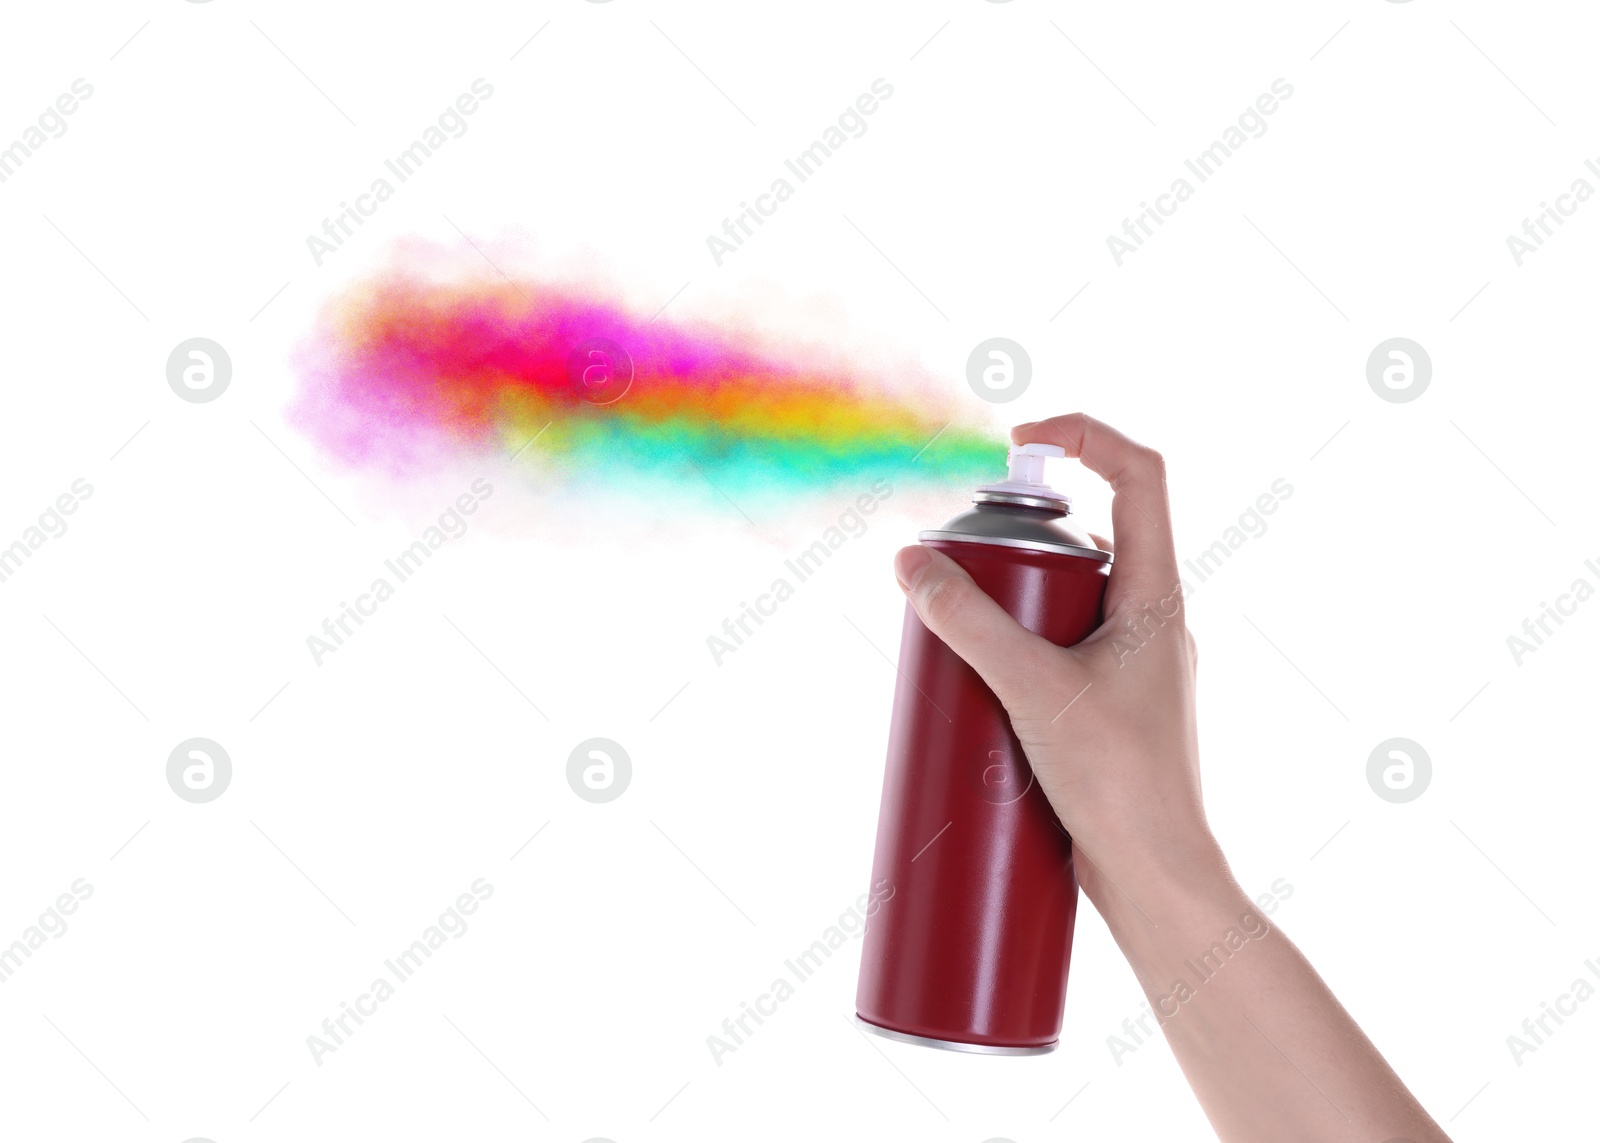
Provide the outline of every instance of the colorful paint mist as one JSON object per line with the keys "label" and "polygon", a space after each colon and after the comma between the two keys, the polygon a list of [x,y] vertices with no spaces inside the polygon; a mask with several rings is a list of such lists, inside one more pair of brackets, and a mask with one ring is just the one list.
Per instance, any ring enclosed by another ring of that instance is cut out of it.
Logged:
{"label": "colorful paint mist", "polygon": [[537,481],[575,491],[629,488],[650,495],[668,487],[711,487],[730,498],[803,495],[887,478],[897,486],[963,485],[991,474],[1004,443],[976,414],[964,389],[909,368],[869,366],[814,344],[787,343],[736,329],[631,313],[619,304],[573,286],[458,278],[439,280],[390,272],[360,282],[332,301],[295,359],[302,385],[289,413],[292,421],[340,460],[403,475],[470,455],[512,458]]}

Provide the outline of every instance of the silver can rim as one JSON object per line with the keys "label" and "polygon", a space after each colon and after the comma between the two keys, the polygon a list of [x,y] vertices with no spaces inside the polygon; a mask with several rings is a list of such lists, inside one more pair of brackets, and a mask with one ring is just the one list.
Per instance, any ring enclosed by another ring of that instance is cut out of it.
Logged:
{"label": "silver can rim", "polygon": [[919,541],[935,540],[984,544],[1057,554],[1066,554],[1103,562],[1110,562],[1113,554],[1099,549],[1040,541],[981,535],[940,530],[926,530],[918,533]]}
{"label": "silver can rim", "polygon": [[1038,1046],[1007,1046],[979,1044],[921,1036],[890,1029],[865,1020],[858,1013],[855,1017],[855,1024],[862,1029],[891,1040],[944,1050],[976,1054],[1006,1056],[1035,1056],[1051,1053],[1059,1046],[1059,1040]]}

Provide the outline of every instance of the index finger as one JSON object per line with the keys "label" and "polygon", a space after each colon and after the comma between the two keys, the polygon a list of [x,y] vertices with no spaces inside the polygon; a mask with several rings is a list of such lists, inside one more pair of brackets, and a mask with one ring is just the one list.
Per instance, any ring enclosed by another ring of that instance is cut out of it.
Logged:
{"label": "index finger", "polygon": [[1163,457],[1158,452],[1138,443],[1112,427],[1082,413],[1072,413],[1014,427],[1011,432],[1014,443],[1044,443],[1058,445],[1108,482],[1113,490],[1112,515],[1117,551],[1113,573],[1126,584],[1129,578],[1150,590],[1167,591],[1179,582],[1178,577]]}

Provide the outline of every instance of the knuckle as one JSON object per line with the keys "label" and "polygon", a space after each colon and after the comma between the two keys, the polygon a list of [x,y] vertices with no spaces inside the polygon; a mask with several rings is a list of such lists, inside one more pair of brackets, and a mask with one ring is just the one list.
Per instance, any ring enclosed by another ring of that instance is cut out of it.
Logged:
{"label": "knuckle", "polygon": [[960,574],[944,575],[934,582],[925,586],[921,594],[921,614],[931,627],[944,626],[956,621],[970,607],[972,591],[977,590],[970,580]]}

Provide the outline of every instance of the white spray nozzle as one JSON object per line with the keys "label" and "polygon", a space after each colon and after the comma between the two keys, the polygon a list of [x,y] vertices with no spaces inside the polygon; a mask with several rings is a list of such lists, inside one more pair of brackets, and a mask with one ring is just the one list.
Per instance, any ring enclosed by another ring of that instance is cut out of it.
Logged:
{"label": "white spray nozzle", "polygon": [[1044,485],[1044,460],[1049,457],[1062,458],[1067,454],[1061,446],[1037,443],[1010,446],[1008,457],[1008,484]]}
{"label": "white spray nozzle", "polygon": [[1064,505],[1071,505],[1070,497],[1051,488],[1044,479],[1045,459],[1053,457],[1062,457],[1066,455],[1064,448],[1056,445],[1040,443],[1026,443],[1011,446],[1008,455],[1008,477],[1004,482],[982,486],[977,492],[1060,501]]}

